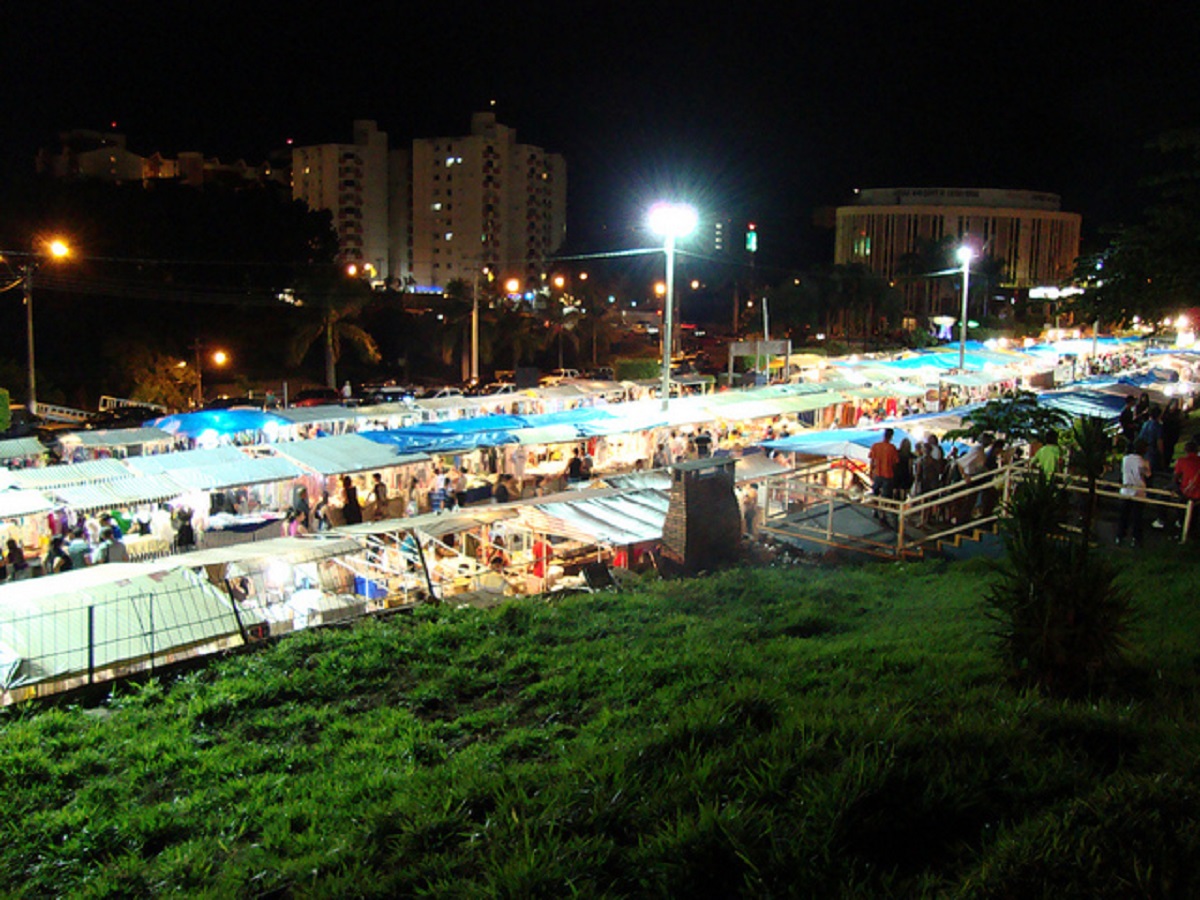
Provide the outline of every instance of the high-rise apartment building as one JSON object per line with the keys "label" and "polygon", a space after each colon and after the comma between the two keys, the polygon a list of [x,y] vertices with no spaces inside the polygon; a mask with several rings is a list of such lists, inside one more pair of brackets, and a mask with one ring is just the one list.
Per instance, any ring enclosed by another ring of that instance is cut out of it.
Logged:
{"label": "high-rise apartment building", "polygon": [[292,148],[292,197],[303,201],[311,208],[331,211],[340,247],[340,262],[353,263],[375,274],[370,277],[383,279],[393,275],[389,257],[391,240],[389,234],[392,193],[389,176],[389,151],[387,134],[378,130],[375,121],[359,120],[353,123],[353,141],[347,144],[327,144]]}
{"label": "high-rise apartment building", "polygon": [[420,286],[443,287],[453,279],[470,280],[486,266],[502,281],[517,277],[524,287],[539,287],[546,260],[563,242],[566,230],[566,165],[562,156],[517,141],[516,130],[498,123],[492,111],[473,114],[470,135],[413,140],[408,172],[410,197],[406,245],[401,255],[401,270]]}

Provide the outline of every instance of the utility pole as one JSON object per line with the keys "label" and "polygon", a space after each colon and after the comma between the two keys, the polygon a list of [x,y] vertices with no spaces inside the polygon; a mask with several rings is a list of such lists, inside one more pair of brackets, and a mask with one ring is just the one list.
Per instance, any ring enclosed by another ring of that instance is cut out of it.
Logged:
{"label": "utility pole", "polygon": [[27,341],[28,351],[28,408],[31,415],[37,416],[37,404],[35,362],[34,327],[33,312],[33,278],[35,267],[32,261],[25,264],[22,270],[24,278],[24,302],[26,309]]}

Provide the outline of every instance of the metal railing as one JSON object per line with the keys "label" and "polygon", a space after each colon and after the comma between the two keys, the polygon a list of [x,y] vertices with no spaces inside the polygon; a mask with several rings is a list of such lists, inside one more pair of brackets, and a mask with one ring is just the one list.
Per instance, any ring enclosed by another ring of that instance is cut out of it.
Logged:
{"label": "metal railing", "polygon": [[[765,493],[763,530],[773,535],[890,558],[915,558],[947,541],[961,542],[963,536],[978,537],[979,532],[993,530],[1018,481],[1031,471],[1029,461],[1021,461],[902,500],[877,497],[870,493],[863,463],[844,458],[820,461],[773,479]],[[1136,502],[1165,514],[1169,510],[1182,517],[1180,541],[1188,539],[1195,502],[1183,500],[1171,491],[1147,487],[1145,496],[1132,498],[1122,495],[1118,484],[1100,481],[1095,492],[1099,501]],[[1088,495],[1087,479],[1065,474],[1056,476],[1072,494]],[[871,524],[878,515],[889,528]]]}
{"label": "metal railing", "polygon": [[100,412],[106,412],[124,408],[134,407],[151,409],[165,413],[170,412],[166,406],[149,402],[114,397],[107,395],[100,396],[98,408]]}

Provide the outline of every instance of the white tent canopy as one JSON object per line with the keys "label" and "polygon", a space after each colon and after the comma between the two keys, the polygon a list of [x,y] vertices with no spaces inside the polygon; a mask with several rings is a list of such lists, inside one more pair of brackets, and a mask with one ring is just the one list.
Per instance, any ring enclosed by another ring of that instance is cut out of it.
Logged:
{"label": "white tent canopy", "polygon": [[219,641],[242,641],[237,618],[227,597],[201,577],[182,568],[165,569],[158,563],[112,563],[61,573],[51,578],[29,579],[0,586],[0,689],[6,690],[43,681],[86,675],[89,670],[100,670],[157,657],[170,656],[188,648]]}

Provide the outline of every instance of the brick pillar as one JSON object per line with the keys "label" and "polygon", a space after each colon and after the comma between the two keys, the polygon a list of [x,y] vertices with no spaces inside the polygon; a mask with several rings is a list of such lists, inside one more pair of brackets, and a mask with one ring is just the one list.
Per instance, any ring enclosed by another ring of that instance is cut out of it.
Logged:
{"label": "brick pillar", "polygon": [[664,525],[662,548],[663,554],[681,566],[685,572],[692,573],[738,559],[741,536],[741,518],[734,487],[734,460],[730,458],[711,458],[679,463],[672,467],[672,482],[668,512]]}

